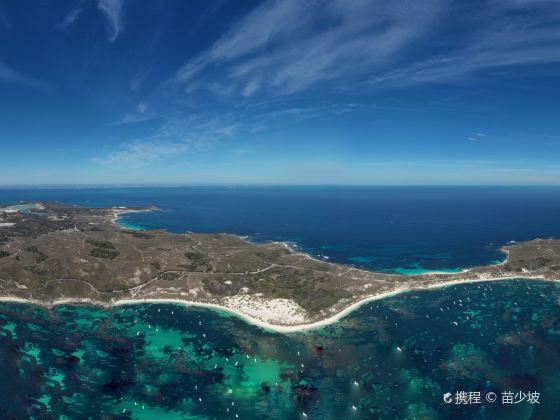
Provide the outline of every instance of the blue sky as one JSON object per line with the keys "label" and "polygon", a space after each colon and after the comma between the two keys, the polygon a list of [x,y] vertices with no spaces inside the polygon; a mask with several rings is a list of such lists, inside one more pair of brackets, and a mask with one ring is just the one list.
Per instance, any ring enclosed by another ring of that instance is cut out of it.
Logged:
{"label": "blue sky", "polygon": [[223,0],[186,1],[178,0],[84,0],[62,1],[0,0],[0,184],[108,184],[112,183],[219,184],[560,184],[560,2],[555,0],[418,1],[408,0],[283,0],[275,1]]}

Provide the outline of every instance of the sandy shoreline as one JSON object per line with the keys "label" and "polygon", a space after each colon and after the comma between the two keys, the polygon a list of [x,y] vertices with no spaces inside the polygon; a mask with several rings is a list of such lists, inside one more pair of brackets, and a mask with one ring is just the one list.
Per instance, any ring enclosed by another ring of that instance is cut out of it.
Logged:
{"label": "sandy shoreline", "polygon": [[118,218],[119,220],[120,215],[128,213],[149,212],[153,211],[157,211],[160,210],[156,207],[154,207],[143,209],[129,209],[125,207],[122,208],[114,207],[110,209],[114,210],[113,211],[113,217],[111,220],[113,223],[122,228],[128,228],[125,226],[123,226],[118,223]]}
{"label": "sandy shoreline", "polygon": [[183,300],[179,299],[154,298],[136,299],[123,299],[107,303],[95,301],[88,299],[74,299],[70,298],[58,299],[48,303],[40,301],[13,297],[0,297],[0,302],[6,302],[28,304],[32,304],[49,308],[59,305],[72,304],[86,304],[108,308],[116,306],[152,303],[157,304],[173,304],[182,305],[187,307],[191,306],[223,311],[230,313],[250,324],[260,327],[264,330],[279,333],[289,333],[313,330],[335,323],[353,311],[370,302],[383,299],[407,292],[417,292],[434,289],[444,288],[450,286],[457,286],[463,284],[515,280],[531,280],[555,282],[560,282],[560,279],[550,279],[539,276],[513,276],[493,278],[451,281],[431,285],[419,288],[401,288],[393,291],[365,297],[345,308],[336,314],[322,320],[306,324],[290,325],[282,325],[272,324],[246,314],[241,311],[217,304]]}

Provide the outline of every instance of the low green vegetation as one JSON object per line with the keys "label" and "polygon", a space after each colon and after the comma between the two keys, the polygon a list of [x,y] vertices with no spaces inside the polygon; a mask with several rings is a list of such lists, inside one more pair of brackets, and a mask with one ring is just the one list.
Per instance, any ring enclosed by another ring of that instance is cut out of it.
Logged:
{"label": "low green vegetation", "polygon": [[180,266],[189,272],[209,272],[213,270],[210,258],[196,251],[192,250],[184,253],[184,255],[189,261],[189,262]]}
{"label": "low green vegetation", "polygon": [[137,231],[134,231],[130,232],[126,232],[128,233],[135,238],[144,239],[150,239],[154,237],[155,236],[142,232]]}
{"label": "low green vegetation", "polygon": [[106,249],[111,249],[109,250],[115,249],[115,247],[111,242],[107,241],[91,240],[87,240],[86,242],[94,246],[94,247]]}
{"label": "low green vegetation", "polygon": [[13,255],[10,252],[2,250],[0,250],[0,258],[2,258],[7,257]]}
{"label": "low green vegetation", "polygon": [[90,251],[89,255],[93,256],[94,257],[103,259],[108,260],[112,260],[118,256],[120,252],[106,249],[99,248],[95,248]]}
{"label": "low green vegetation", "polygon": [[49,257],[43,253],[35,246],[30,246],[25,248],[24,247],[24,251],[38,255],[36,260],[38,264],[44,261]]}

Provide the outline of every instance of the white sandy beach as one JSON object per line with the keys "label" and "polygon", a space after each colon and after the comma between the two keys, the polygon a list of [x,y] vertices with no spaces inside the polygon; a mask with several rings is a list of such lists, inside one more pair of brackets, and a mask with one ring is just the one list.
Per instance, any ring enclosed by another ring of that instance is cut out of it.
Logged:
{"label": "white sandy beach", "polygon": [[418,288],[402,288],[389,292],[366,297],[350,305],[334,315],[319,321],[294,325],[278,325],[250,315],[254,310],[250,308],[241,308],[238,301],[235,308],[217,304],[183,300],[179,299],[156,298],[134,299],[122,299],[108,304],[87,299],[78,299],[66,298],[55,300],[47,304],[41,301],[7,297],[0,297],[0,302],[11,302],[40,305],[48,307],[67,304],[88,304],[105,307],[124,305],[155,303],[166,303],[205,308],[216,310],[226,311],[251,324],[272,332],[289,333],[313,330],[335,323],[353,311],[367,303],[408,292],[415,292],[443,288],[450,286],[472,283],[492,282],[506,280],[515,280],[519,279],[543,281],[560,282],[560,279],[549,279],[539,276],[514,276],[508,277],[451,281]]}
{"label": "white sandy beach", "polygon": [[114,211],[113,215],[112,222],[120,227],[125,228],[124,226],[119,225],[118,220],[121,214],[131,213],[146,212],[155,211],[159,210],[158,208],[154,207],[146,209],[129,209],[125,207],[115,207],[111,209]]}

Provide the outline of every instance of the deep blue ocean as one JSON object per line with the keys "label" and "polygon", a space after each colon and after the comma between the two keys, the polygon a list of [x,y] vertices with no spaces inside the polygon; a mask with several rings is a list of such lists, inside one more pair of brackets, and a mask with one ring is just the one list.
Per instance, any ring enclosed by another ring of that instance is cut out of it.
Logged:
{"label": "deep blue ocean", "polygon": [[509,242],[560,236],[560,188],[553,187],[323,187],[208,187],[0,189],[0,203],[9,203],[21,200],[59,201],[86,206],[158,206],[159,212],[129,214],[122,217],[122,223],[134,227],[166,229],[173,232],[224,232],[245,235],[256,241],[289,241],[302,250],[331,261],[359,266],[370,270],[391,271],[412,274],[426,270],[454,270],[497,261],[503,258],[499,248]]}

